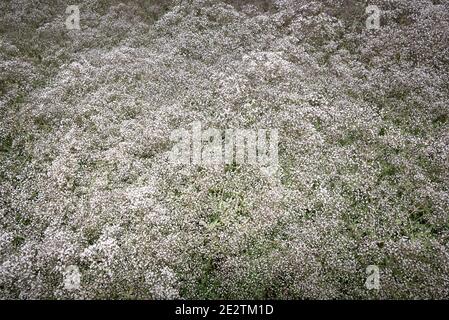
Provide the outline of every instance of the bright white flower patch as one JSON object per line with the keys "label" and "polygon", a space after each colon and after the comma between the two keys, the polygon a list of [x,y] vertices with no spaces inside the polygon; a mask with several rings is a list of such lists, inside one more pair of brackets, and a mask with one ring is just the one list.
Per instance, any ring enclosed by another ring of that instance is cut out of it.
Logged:
{"label": "bright white flower patch", "polygon": [[[0,272],[0,297],[5,299],[58,298],[84,299],[229,298],[314,298],[318,299],[449,298],[449,179],[447,167],[449,152],[449,63],[447,53],[449,38],[449,1],[372,1],[380,10],[379,28],[366,28],[371,14],[361,1],[308,1],[304,0],[242,1],[233,0],[157,1],[134,4],[87,0],[79,3],[80,28],[66,29],[66,1],[26,1],[1,1],[0,6]],[[178,133],[187,140],[183,166],[170,161],[170,154],[181,144]],[[234,152],[227,153],[230,137],[241,142]],[[276,169],[274,175],[261,171],[261,162]],[[201,130],[193,131],[191,124],[201,124]]]}

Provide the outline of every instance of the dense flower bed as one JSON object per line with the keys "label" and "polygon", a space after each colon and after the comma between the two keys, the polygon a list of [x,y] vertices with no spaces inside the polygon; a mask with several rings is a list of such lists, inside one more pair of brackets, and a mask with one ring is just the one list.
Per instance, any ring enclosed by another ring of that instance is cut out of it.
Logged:
{"label": "dense flower bed", "polygon": [[[399,1],[288,0],[258,1],[116,1],[88,0],[79,3],[81,31],[65,29],[66,1],[1,1],[0,7],[0,298],[357,298],[449,298],[449,129],[448,118],[449,102],[449,0]],[[187,127],[195,120],[214,128],[279,129],[279,171],[270,177],[250,166],[233,165],[211,168],[176,165],[167,161],[171,149],[170,132]],[[381,8],[381,29],[367,31],[365,8],[369,3]],[[64,270],[74,264],[81,272],[81,287],[72,291],[64,286]],[[366,290],[366,266],[378,265],[380,272],[380,290]]]}

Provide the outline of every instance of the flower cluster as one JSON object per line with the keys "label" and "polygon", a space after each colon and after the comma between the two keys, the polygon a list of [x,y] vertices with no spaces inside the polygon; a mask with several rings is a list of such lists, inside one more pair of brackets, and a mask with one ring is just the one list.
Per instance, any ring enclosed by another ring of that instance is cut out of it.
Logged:
{"label": "flower cluster", "polygon": [[[80,30],[65,29],[66,1],[21,0],[0,2],[0,259],[0,299],[48,299],[295,298],[339,299],[426,298],[449,298],[449,85],[449,64],[446,46],[449,42],[449,0],[372,0],[381,10],[380,29],[366,29],[366,5],[354,0],[258,0],[127,1],[80,0]],[[256,168],[233,161],[217,167],[187,166],[170,161],[172,131],[200,121],[204,128],[258,130],[268,128],[279,129],[276,174],[266,175]],[[367,267],[373,265],[380,269],[380,289],[368,290],[365,285]],[[77,269],[76,286],[64,285],[68,267]]]}

